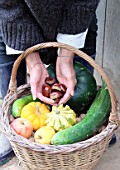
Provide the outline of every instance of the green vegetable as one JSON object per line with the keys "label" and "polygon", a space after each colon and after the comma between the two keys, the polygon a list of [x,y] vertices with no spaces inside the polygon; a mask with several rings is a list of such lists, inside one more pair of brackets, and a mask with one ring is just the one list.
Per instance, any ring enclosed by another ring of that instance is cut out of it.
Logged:
{"label": "green vegetable", "polygon": [[12,114],[16,119],[16,117],[20,117],[21,111],[24,106],[30,102],[34,101],[33,100],[32,95],[28,95],[28,96],[23,97],[16,100],[14,102],[12,105]]}
{"label": "green vegetable", "polygon": [[[77,83],[75,89],[74,94],[66,104],[70,106],[70,108],[74,110],[76,112],[87,110],[94,99],[97,91],[97,86],[96,81],[92,74],[80,63],[79,62],[75,62],[74,64],[75,74],[76,72]],[[51,64],[47,69],[50,76],[56,78],[55,73],[55,65]]]}
{"label": "green vegetable", "polygon": [[85,140],[90,137],[95,133],[98,131],[98,130],[103,124],[106,120],[110,112],[111,106],[111,101],[109,93],[107,87],[104,87],[104,84],[101,89],[98,91],[95,99],[87,112],[87,113],[83,120],[77,124],[69,128],[62,131],[58,132],[53,136],[52,140],[52,144],[56,145],[71,144],[77,142],[79,142]]}

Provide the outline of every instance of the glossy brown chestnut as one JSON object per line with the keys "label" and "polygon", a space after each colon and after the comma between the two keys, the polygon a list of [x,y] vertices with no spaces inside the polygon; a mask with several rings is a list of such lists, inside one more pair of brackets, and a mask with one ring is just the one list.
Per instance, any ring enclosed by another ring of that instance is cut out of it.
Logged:
{"label": "glossy brown chestnut", "polygon": [[55,79],[52,77],[46,77],[45,82],[46,84],[51,85],[55,83]]}
{"label": "glossy brown chestnut", "polygon": [[61,98],[60,97],[56,99],[54,99],[55,103],[59,103],[59,102]]}
{"label": "glossy brown chestnut", "polygon": [[60,87],[62,92],[65,93],[67,89],[65,85],[63,84],[59,84]]}
{"label": "glossy brown chestnut", "polygon": [[58,90],[56,91],[61,91],[61,89],[59,83],[54,83],[51,87],[51,91],[55,91]]}
{"label": "glossy brown chestnut", "polygon": [[51,87],[51,86],[45,83],[45,84],[42,85],[42,95],[46,97],[50,97]]}
{"label": "glossy brown chestnut", "polygon": [[63,96],[63,94],[59,91],[54,91],[50,93],[50,98],[54,100]]}

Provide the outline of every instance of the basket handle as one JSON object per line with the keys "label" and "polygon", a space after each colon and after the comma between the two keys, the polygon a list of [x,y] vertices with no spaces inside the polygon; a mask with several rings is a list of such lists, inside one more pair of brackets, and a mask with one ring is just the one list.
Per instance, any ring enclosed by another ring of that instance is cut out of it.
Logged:
{"label": "basket handle", "polygon": [[[48,43],[43,43],[35,45],[36,46],[31,47],[26,50],[18,57],[13,66],[12,71],[11,77],[9,85],[9,91],[13,93],[17,93],[17,85],[16,80],[17,70],[22,60],[29,54],[36,51],[44,48],[55,47],[59,47],[64,48],[76,54],[84,59],[92,66],[97,70],[102,77],[102,79],[106,82],[108,90],[110,94],[112,107],[111,112],[112,113],[110,117],[111,121],[117,122],[118,123],[118,117],[116,113],[117,113],[117,99],[114,90],[113,90],[111,82],[109,78],[102,68],[89,56],[83,52],[74,47],[71,46],[66,44],[54,42],[46,42]],[[117,118],[117,121],[116,120]]]}

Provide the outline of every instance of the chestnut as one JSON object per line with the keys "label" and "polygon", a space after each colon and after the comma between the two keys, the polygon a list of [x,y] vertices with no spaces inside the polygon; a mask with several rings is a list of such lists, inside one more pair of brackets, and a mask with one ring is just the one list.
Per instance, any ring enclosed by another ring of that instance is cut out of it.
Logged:
{"label": "chestnut", "polygon": [[46,84],[51,85],[55,83],[55,79],[52,77],[46,77],[45,82]]}
{"label": "chestnut", "polygon": [[59,83],[54,83],[51,87],[52,92],[53,91],[57,91],[55,90],[60,91],[61,91],[61,89]]}
{"label": "chestnut", "polygon": [[59,84],[60,87],[62,92],[65,93],[67,89],[65,85],[63,84]]}
{"label": "chestnut", "polygon": [[65,93],[67,89],[65,85],[61,83],[60,84],[57,82],[54,81],[56,80],[52,77],[46,77],[45,82],[42,87],[42,92],[43,96],[53,99],[56,103],[58,103]]}
{"label": "chestnut", "polygon": [[42,95],[46,97],[50,97],[51,87],[51,86],[45,83],[45,84],[42,85]]}
{"label": "chestnut", "polygon": [[59,103],[59,102],[61,98],[60,97],[55,99],[54,98],[55,103]]}
{"label": "chestnut", "polygon": [[50,98],[54,100],[63,96],[63,94],[59,91],[54,91],[50,93]]}

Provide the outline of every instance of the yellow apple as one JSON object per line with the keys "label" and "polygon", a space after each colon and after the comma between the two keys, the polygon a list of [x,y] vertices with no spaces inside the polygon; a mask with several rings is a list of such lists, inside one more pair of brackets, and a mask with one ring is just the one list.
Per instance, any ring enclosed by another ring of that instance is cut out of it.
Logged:
{"label": "yellow apple", "polygon": [[50,144],[51,142],[51,140],[55,133],[55,130],[51,127],[47,126],[43,126],[35,132],[34,137],[36,143],[43,144]]}

